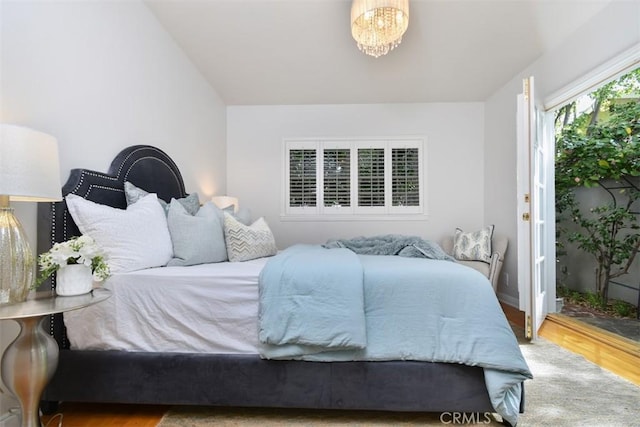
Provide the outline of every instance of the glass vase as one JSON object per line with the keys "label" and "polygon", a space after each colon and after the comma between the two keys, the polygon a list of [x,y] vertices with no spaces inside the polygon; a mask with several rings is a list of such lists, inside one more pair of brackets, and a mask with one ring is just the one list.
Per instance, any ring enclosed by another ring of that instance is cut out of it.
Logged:
{"label": "glass vase", "polygon": [[29,245],[27,237],[20,223],[14,214],[13,208],[2,206],[0,210],[0,304],[10,304],[25,301],[33,284],[35,259]]}

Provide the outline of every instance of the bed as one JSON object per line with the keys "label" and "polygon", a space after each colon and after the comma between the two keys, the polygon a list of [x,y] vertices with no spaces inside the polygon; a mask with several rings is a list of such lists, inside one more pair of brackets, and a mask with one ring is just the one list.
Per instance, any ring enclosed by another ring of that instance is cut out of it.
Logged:
{"label": "bed", "polygon": [[[364,360],[336,357],[332,361],[296,360],[286,356],[267,359],[258,354],[259,341],[248,346],[245,339],[233,343],[233,327],[222,333],[231,337],[232,343],[213,348],[184,344],[184,350],[180,340],[160,338],[154,340],[164,344],[126,348],[115,343],[103,348],[97,342],[71,347],[62,315],[52,315],[49,327],[60,347],[58,369],[42,395],[43,411],[50,412],[60,401],[184,405],[376,410],[397,411],[505,413],[492,403],[485,378],[485,368],[458,363],[447,363],[416,360]],[[107,173],[75,168],[63,188],[63,195],[73,194],[97,203],[123,209],[127,206],[123,183],[130,182],[166,201],[187,196],[181,174],[177,166],[166,153],[152,146],[139,145],[126,148],[115,157]],[[64,241],[80,233],[69,212],[66,203],[40,204],[38,215],[38,253],[46,252],[55,242]],[[128,274],[142,287],[160,286],[168,273],[175,276],[168,281],[179,282],[186,271],[196,275],[212,266],[203,265],[192,268],[169,267]],[[259,259],[246,263],[251,273],[237,272],[238,263],[222,263],[215,268],[226,269],[223,276],[236,283],[250,284],[269,260]],[[502,418],[515,424],[517,413],[524,410],[524,380],[531,376],[526,369],[520,373],[517,386],[512,387],[517,393],[508,392],[505,401],[515,409],[516,415]],[[108,317],[111,305],[102,303],[94,306],[100,318]],[[258,302],[245,287],[245,297],[257,311]],[[241,328],[248,337],[254,324],[249,323]],[[54,277],[41,286],[55,289]],[[129,297],[117,294],[110,299],[122,301]],[[162,324],[164,320],[150,317],[149,322]],[[119,286],[115,278],[110,284],[112,291]],[[225,285],[223,281],[217,285],[224,294]],[[232,316],[226,319],[233,323],[240,320]]]}

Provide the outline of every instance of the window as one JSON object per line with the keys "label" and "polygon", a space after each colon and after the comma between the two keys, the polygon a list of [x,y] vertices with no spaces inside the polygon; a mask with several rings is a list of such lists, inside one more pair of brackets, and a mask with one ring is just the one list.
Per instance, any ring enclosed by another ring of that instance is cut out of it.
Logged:
{"label": "window", "polygon": [[385,150],[382,148],[358,148],[358,207],[364,207],[385,206]]}
{"label": "window", "polygon": [[386,139],[284,140],[284,150],[286,170],[284,176],[284,216],[310,218],[344,216],[354,218],[415,214],[424,215],[423,184],[423,139],[392,138]]}
{"label": "window", "polygon": [[293,207],[304,207],[308,206],[315,207],[317,202],[316,179],[316,149],[295,149],[290,151],[289,160],[289,186],[290,190],[289,201],[289,205]]}
{"label": "window", "polygon": [[419,206],[420,202],[419,191],[420,187],[419,164],[419,155],[418,148],[392,148],[392,204],[395,206]]}
{"label": "window", "polygon": [[351,207],[351,193],[350,178],[351,162],[350,157],[351,153],[349,149],[325,149],[323,152],[323,162],[324,166],[323,181],[323,205],[326,207]]}

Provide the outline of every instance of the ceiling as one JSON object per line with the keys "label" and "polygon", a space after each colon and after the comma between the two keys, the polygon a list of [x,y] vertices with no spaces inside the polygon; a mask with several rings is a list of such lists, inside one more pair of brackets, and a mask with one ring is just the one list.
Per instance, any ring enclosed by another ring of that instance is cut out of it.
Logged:
{"label": "ceiling", "polygon": [[146,4],[227,105],[350,104],[420,102],[464,102],[483,101],[541,55],[565,39],[612,0],[411,0],[409,27],[400,46],[387,55],[376,59],[360,52],[350,34],[350,0],[146,0]]}

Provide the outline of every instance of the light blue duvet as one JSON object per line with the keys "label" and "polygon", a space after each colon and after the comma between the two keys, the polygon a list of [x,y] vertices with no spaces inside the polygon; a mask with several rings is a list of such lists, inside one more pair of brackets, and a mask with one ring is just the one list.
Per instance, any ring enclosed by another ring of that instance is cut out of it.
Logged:
{"label": "light blue duvet", "polygon": [[271,259],[260,274],[259,336],[262,357],[273,359],[295,359],[312,361],[395,360],[410,360],[457,363],[484,368],[488,392],[496,412],[513,425],[517,422],[521,390],[520,383],[532,376],[489,282],[478,272],[455,262],[394,256],[358,255],[347,249],[327,249],[320,246],[296,245],[287,249]]}

